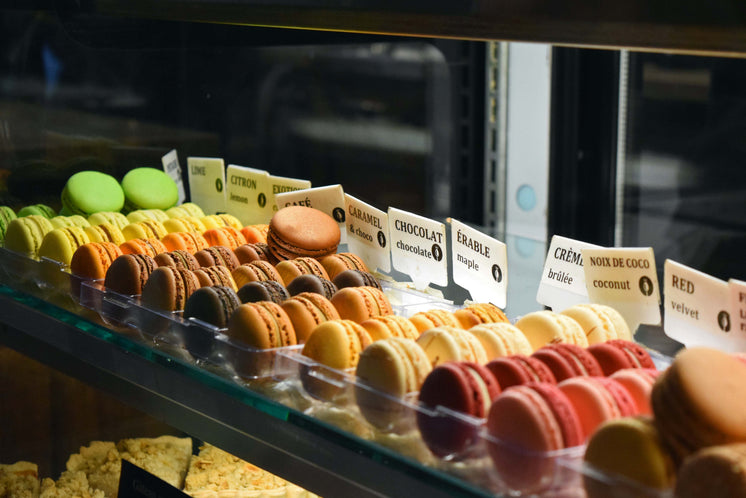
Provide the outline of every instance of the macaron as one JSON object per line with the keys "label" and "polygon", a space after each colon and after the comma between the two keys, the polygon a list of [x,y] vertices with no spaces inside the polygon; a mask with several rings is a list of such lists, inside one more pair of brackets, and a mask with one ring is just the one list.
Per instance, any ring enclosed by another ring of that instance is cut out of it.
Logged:
{"label": "macaron", "polygon": [[166,209],[166,214],[170,217],[191,216],[201,218],[205,216],[205,214],[200,206],[194,203],[190,202],[186,202],[171,208]]}
{"label": "macaron", "polygon": [[637,407],[636,414],[652,416],[652,410],[650,398],[653,386],[659,374],[659,370],[648,368],[629,368],[618,370],[613,373],[610,377],[624,386],[633,398]]}
{"label": "macaron", "polygon": [[488,360],[513,355],[530,355],[533,351],[529,342],[521,330],[509,323],[499,322],[497,323],[488,323],[476,325],[468,329],[468,332],[475,336],[483,345],[487,354]]}
{"label": "macaron", "polygon": [[468,329],[476,325],[487,323],[509,323],[509,320],[501,309],[492,303],[474,303],[454,311],[453,313],[464,329]]}
{"label": "macaron", "polygon": [[686,459],[678,472],[674,488],[674,497],[679,498],[720,498],[724,497],[735,498],[746,498],[746,443],[734,443],[704,448],[696,452]]}
{"label": "macaron", "polygon": [[430,361],[422,350],[413,340],[396,337],[391,337],[373,342],[364,349],[360,356],[355,372],[357,379],[355,394],[356,403],[365,419],[380,430],[390,430],[400,423],[406,423],[406,409],[400,401],[406,394],[418,392],[431,370]]}
{"label": "macaron", "polygon": [[226,334],[233,339],[256,349],[269,349],[290,346],[297,344],[295,332],[290,319],[285,312],[278,304],[266,301],[241,304],[230,317]]}
{"label": "macaron", "polygon": [[107,271],[115,259],[122,255],[121,249],[115,244],[108,242],[101,242],[99,243],[89,243],[81,245],[74,253],[70,263],[70,269],[71,273],[75,278],[71,278],[71,290],[74,296],[79,296],[81,280],[101,280],[105,278]]}
{"label": "macaron", "polygon": [[45,235],[39,248],[38,254],[39,258],[46,258],[61,263],[66,266],[70,264],[74,252],[82,245],[91,242],[83,228],[72,226],[51,230]]}
{"label": "macaron", "polygon": [[746,364],[726,352],[704,347],[691,347],[682,350],[674,358],[670,366],[659,375],[653,387],[651,401],[655,422],[663,440],[670,450],[677,465],[681,464],[688,455],[708,446],[746,442]]}
{"label": "macaron", "polygon": [[[662,442],[657,430],[650,417],[642,416],[618,418],[605,422],[596,430],[588,441],[583,459],[593,470],[613,479],[596,478],[593,474],[584,475],[584,487],[589,498],[600,498],[616,495],[614,476],[619,476],[647,489],[662,491],[670,490],[676,478],[676,471],[672,460]],[[696,483],[691,483],[686,489],[696,489]],[[727,493],[720,493],[712,496],[735,496]],[[702,497],[708,495],[697,493],[690,496]],[[684,496],[677,493],[676,496]]]}
{"label": "macaron", "polygon": [[111,264],[106,273],[105,278],[104,285],[106,289],[125,295],[137,295],[141,294],[143,287],[153,271],[157,266],[153,258],[146,254],[123,254],[115,259]]}
{"label": "macaron", "polygon": [[338,291],[337,286],[327,279],[316,275],[307,274],[294,277],[287,286],[287,290],[290,295],[296,295],[305,292],[311,292],[323,295],[325,298],[329,299]]}
{"label": "macaron", "polygon": [[464,361],[485,364],[488,360],[483,346],[475,336],[458,327],[441,326],[429,329],[422,333],[416,341],[425,352],[430,360],[433,367],[448,361]]}
{"label": "macaron", "polygon": [[175,206],[178,201],[178,189],[174,180],[161,169],[146,167],[138,167],[127,172],[121,180],[121,185],[125,198],[124,210],[127,212],[140,209],[159,209],[164,210]]}
{"label": "macaron", "polygon": [[239,246],[233,250],[240,263],[243,264],[258,260],[269,261],[270,259],[268,246],[263,243],[248,243]]}
{"label": "macaron", "polygon": [[130,223],[125,215],[119,212],[107,211],[101,211],[89,215],[87,220],[90,225],[97,225],[103,223],[110,223],[120,229],[120,230]]}
{"label": "macaron", "polygon": [[160,240],[169,251],[180,250],[184,250],[193,254],[201,250],[206,249],[209,245],[200,232],[171,232],[162,237]]}
{"label": "macaron", "polygon": [[291,260],[286,260],[280,261],[275,265],[277,272],[281,275],[283,283],[287,286],[291,283],[293,279],[302,275],[314,275],[328,280],[329,277],[325,269],[317,259],[309,257],[298,257]]}
{"label": "macaron", "polygon": [[562,311],[561,314],[568,316],[578,322],[584,330],[589,344],[594,344],[614,339],[632,340],[632,334],[627,323],[618,311],[612,307],[606,305],[582,303],[570,307]]}
{"label": "macaron", "polygon": [[77,226],[83,228],[89,227],[90,224],[85,217],[79,215],[75,215],[67,216],[60,215],[50,218],[50,222],[54,228],[63,228],[69,226]]}
{"label": "macaron", "polygon": [[357,367],[362,351],[372,343],[370,336],[364,328],[354,321],[342,319],[324,321],[315,328],[308,337],[302,351],[303,355],[325,366],[338,370],[353,369]]}
{"label": "macaron", "polygon": [[538,359],[548,366],[557,381],[560,382],[568,378],[578,376],[600,376],[604,375],[600,365],[596,359],[587,349],[574,344],[560,343],[558,344],[550,344],[539,349],[532,354],[534,358]]}
{"label": "macaron", "polygon": [[558,384],[559,388],[567,397],[573,405],[580,421],[584,441],[591,436],[596,429],[604,422],[623,417],[637,415],[637,406],[630,394],[622,385],[612,379],[604,377],[571,377]]}
{"label": "macaron", "polygon": [[557,470],[556,458],[547,455],[552,452],[581,445],[583,441],[582,428],[572,403],[557,385],[542,383],[530,383],[504,389],[491,406],[485,426],[489,438],[487,446],[488,453],[492,460],[499,479],[505,488],[517,492],[528,494],[541,491],[552,484]]}
{"label": "macaron", "polygon": [[129,224],[132,224],[150,220],[161,222],[167,221],[169,218],[165,211],[158,209],[140,209],[138,210],[131,211],[126,214]]}
{"label": "macaron", "polygon": [[545,383],[556,384],[556,380],[551,370],[541,361],[533,357],[520,354],[497,358],[487,363],[486,366],[493,374],[502,388],[505,389],[512,386],[538,382]]}
{"label": "macaron", "polygon": [[333,279],[340,273],[347,270],[356,270],[366,272],[370,272],[364,261],[358,256],[353,253],[345,252],[332,254],[324,257],[320,261],[324,267],[329,276],[328,278]]}
{"label": "macaron", "polygon": [[169,233],[178,232],[183,232],[200,233],[200,234],[206,230],[203,223],[198,218],[190,216],[182,216],[184,217],[173,218],[169,218],[163,221],[162,222],[164,227]]}
{"label": "macaron", "polygon": [[372,317],[360,323],[368,332],[374,341],[391,337],[398,337],[415,340],[420,336],[419,332],[413,324],[407,318],[396,315],[388,315],[382,316]]}
{"label": "macaron", "polygon": [[143,306],[154,310],[170,312],[183,310],[187,300],[200,286],[196,276],[193,271],[167,266],[154,268],[142,289],[141,302]]}
{"label": "macaron", "polygon": [[177,250],[173,251],[163,252],[155,256],[154,259],[158,266],[169,266],[177,268],[181,268],[191,270],[195,270],[200,268],[200,264],[190,252],[183,250]]}
{"label": "macaron", "polygon": [[124,193],[117,179],[110,175],[96,171],[81,171],[72,175],[67,181],[61,193],[61,200],[63,208],[70,214],[75,214],[86,216],[102,211],[111,211],[116,212],[121,211],[124,205]]}
{"label": "macaron", "polygon": [[34,259],[38,259],[38,252],[45,235],[53,229],[52,225],[48,219],[42,216],[36,215],[32,215],[13,219],[9,223],[5,234],[4,247],[9,250],[27,257]]}
{"label": "macaron", "polygon": [[146,220],[129,224],[122,229],[122,233],[127,241],[128,240],[138,238],[146,239],[153,238],[160,239],[168,233],[163,225],[160,221],[152,220]]}
{"label": "macaron", "polygon": [[4,240],[8,225],[12,219],[14,219],[17,217],[13,209],[8,206],[0,206],[0,244]]}
{"label": "macaron", "polygon": [[619,369],[628,368],[655,368],[655,365],[648,351],[642,346],[634,342],[618,339],[614,339],[603,343],[599,343],[589,346],[588,350],[596,359],[602,368],[604,375],[610,375]]}
{"label": "macaron", "polygon": [[91,242],[111,242],[115,244],[120,245],[125,242],[125,237],[121,230],[116,225],[105,222],[95,225],[91,225],[84,228],[84,229]]}
{"label": "macaron", "polygon": [[409,319],[415,326],[420,333],[432,328],[444,326],[451,327],[462,328],[460,323],[451,311],[436,308],[430,310],[418,312],[412,315]]}
{"label": "macaron", "polygon": [[202,234],[209,246],[226,246],[233,250],[242,245],[247,243],[245,238],[241,233],[241,232],[232,226],[224,226],[222,227],[209,229],[205,230]]}
{"label": "macaron", "polygon": [[237,293],[239,298],[242,303],[262,301],[271,301],[280,304],[290,296],[285,287],[279,282],[271,280],[265,281],[255,281],[249,282],[240,287]]}
{"label": "macaron", "polygon": [[278,210],[271,218],[267,236],[267,242],[272,253],[279,260],[293,259],[302,256],[320,258],[336,253],[341,237],[341,233],[338,224],[332,217],[321,211],[313,208],[302,206],[290,206]]}
{"label": "macaron", "polygon": [[247,264],[237,266],[232,272],[233,277],[239,288],[249,282],[256,281],[260,281],[273,280],[282,283],[282,278],[273,265],[266,261],[257,260]]}
{"label": "macaron", "polygon": [[232,288],[236,292],[238,287],[234,280],[230,271],[227,267],[219,265],[213,265],[215,266],[201,267],[194,270],[194,273],[198,280],[201,286],[224,286]]}
{"label": "macaron", "polygon": [[233,215],[222,213],[224,214],[217,214],[204,216],[199,219],[204,225],[206,230],[229,226],[234,228],[240,231],[242,228],[242,223]]}
{"label": "macaron", "polygon": [[239,265],[238,259],[230,248],[223,246],[210,246],[194,253],[195,257],[202,267],[214,266],[215,265],[226,266],[232,273]]}
{"label": "macaron", "polygon": [[267,243],[267,233],[269,228],[269,224],[254,224],[252,225],[248,225],[241,228],[241,232],[244,236],[248,243]]}
{"label": "macaron", "polygon": [[366,286],[375,287],[379,289],[382,289],[381,285],[377,278],[369,272],[355,269],[348,269],[350,270],[345,270],[337,274],[332,281],[337,288],[354,287]]}
{"label": "macaron", "polygon": [[490,371],[483,366],[472,362],[446,362],[435,367],[425,379],[419,393],[418,402],[428,408],[417,412],[416,419],[421,436],[432,453],[440,457],[459,454],[476,443],[480,425],[469,423],[455,417],[437,412],[436,407],[441,407],[479,419],[486,418],[492,404],[501,391],[501,387]]}
{"label": "macaron", "polygon": [[169,250],[159,239],[155,238],[141,239],[137,238],[126,241],[119,246],[123,253],[124,254],[146,254],[154,258],[156,255]]}
{"label": "macaron", "polygon": [[55,210],[49,206],[45,204],[34,204],[25,206],[18,210],[17,217],[22,217],[31,215],[35,215],[42,216],[48,219],[54,218],[57,214]]}
{"label": "macaron", "polygon": [[234,289],[230,287],[222,286],[209,286],[199,288],[192,293],[186,301],[184,308],[184,318],[195,318],[220,328],[226,328],[231,315],[241,303]]}
{"label": "macaron", "polygon": [[337,310],[341,318],[345,319],[349,319],[359,323],[375,316],[384,316],[394,314],[389,300],[381,290],[373,287],[348,287],[337,291],[330,300]]}
{"label": "macaron", "polygon": [[588,347],[587,337],[581,326],[574,320],[564,315],[547,310],[543,310],[529,313],[520,318],[515,324],[526,336],[533,349],[536,350],[546,345],[561,342],[576,344],[582,347]]}
{"label": "macaron", "polygon": [[281,306],[290,318],[293,324],[295,330],[298,343],[305,343],[312,332],[319,324],[329,320],[337,320],[341,318],[336,309],[328,299],[320,294],[307,292],[298,294],[282,301]]}

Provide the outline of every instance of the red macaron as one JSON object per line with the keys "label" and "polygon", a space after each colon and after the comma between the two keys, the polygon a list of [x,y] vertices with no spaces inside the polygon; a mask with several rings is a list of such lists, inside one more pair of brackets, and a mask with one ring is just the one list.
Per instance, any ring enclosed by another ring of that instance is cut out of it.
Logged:
{"label": "red macaron", "polygon": [[535,358],[524,355],[512,355],[510,356],[497,358],[487,363],[486,367],[490,370],[497,380],[500,386],[504,389],[512,386],[525,384],[531,382],[544,382],[553,384],[557,383],[553,373],[546,364]]}
{"label": "red macaron", "polygon": [[604,375],[601,367],[595,357],[585,348],[574,344],[563,343],[547,345],[539,349],[532,354],[533,357],[543,362],[552,372],[557,382],[560,382],[568,378],[576,376],[599,376]]}
{"label": "red macaron", "polygon": [[604,375],[608,376],[612,374],[616,371],[625,368],[655,368],[655,365],[650,355],[646,349],[635,342],[618,339],[614,339],[605,342],[592,345],[588,347],[588,351],[594,356],[602,368]]}

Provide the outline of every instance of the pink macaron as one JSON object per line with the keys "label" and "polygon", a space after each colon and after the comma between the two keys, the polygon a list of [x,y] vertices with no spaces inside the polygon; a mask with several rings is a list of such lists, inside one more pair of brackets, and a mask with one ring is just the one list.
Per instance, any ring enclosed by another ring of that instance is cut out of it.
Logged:
{"label": "pink macaron", "polygon": [[528,383],[511,387],[502,392],[492,405],[487,418],[486,429],[488,436],[488,452],[495,465],[495,469],[503,485],[509,489],[529,493],[539,490],[551,482],[557,470],[554,452],[581,445],[583,441],[582,427],[573,404],[557,385],[545,383]]}
{"label": "pink macaron", "polygon": [[465,422],[434,409],[438,406],[479,419],[486,418],[493,401],[501,391],[500,385],[489,370],[483,366],[472,362],[446,362],[433,369],[425,379],[420,389],[419,402],[426,408],[417,412],[417,422],[422,438],[433,454],[441,457],[461,453],[476,441],[479,425]]}
{"label": "pink macaron", "polygon": [[606,377],[574,377],[565,380],[558,384],[558,388],[565,394],[574,407],[579,419],[582,428],[583,440],[587,440],[599,426],[605,421],[637,414],[637,406],[632,396],[623,385],[616,381]]}
{"label": "pink macaron", "polygon": [[539,360],[530,356],[522,355],[513,355],[509,356],[497,358],[489,362],[486,366],[494,375],[502,389],[506,389],[512,386],[525,384],[531,382],[541,382],[555,384],[557,383],[553,373],[546,364]]}
{"label": "pink macaron", "polygon": [[588,350],[596,359],[607,377],[616,371],[625,368],[655,368],[655,365],[650,355],[646,349],[635,342],[618,339],[616,339],[588,346]]}
{"label": "pink macaron", "polygon": [[633,398],[636,404],[638,413],[645,415],[652,415],[651,398],[652,388],[660,372],[658,370],[649,368],[630,368],[618,370],[609,377],[615,380],[624,386]]}
{"label": "pink macaron", "polygon": [[542,347],[533,353],[532,357],[538,359],[548,366],[558,383],[568,378],[578,376],[602,376],[603,372],[598,362],[595,358],[587,349],[574,344],[564,343],[559,343]]}

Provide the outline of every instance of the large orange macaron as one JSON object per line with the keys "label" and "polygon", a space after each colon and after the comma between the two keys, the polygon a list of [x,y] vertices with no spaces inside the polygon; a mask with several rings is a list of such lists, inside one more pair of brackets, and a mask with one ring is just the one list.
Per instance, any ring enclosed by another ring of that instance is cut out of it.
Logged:
{"label": "large orange macaron", "polygon": [[279,210],[275,213],[270,221],[267,237],[267,242],[272,253],[279,260],[293,259],[297,257],[304,256],[319,258],[335,253],[340,242],[341,234],[338,224],[332,217],[321,211],[313,208],[301,206],[291,206]]}

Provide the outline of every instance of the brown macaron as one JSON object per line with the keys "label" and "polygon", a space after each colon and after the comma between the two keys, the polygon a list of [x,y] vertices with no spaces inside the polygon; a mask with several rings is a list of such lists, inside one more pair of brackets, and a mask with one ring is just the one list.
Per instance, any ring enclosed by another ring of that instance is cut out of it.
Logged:
{"label": "brown macaron", "polygon": [[239,289],[248,282],[273,280],[278,282],[283,283],[282,278],[273,265],[266,261],[257,260],[247,264],[240,265],[232,271],[232,275]]}
{"label": "brown macaron", "polygon": [[195,257],[202,267],[215,266],[215,265],[226,266],[231,271],[235,270],[240,264],[233,250],[225,246],[211,246],[196,252],[194,255]]}
{"label": "brown macaron", "polygon": [[283,283],[287,286],[291,283],[293,279],[302,275],[314,275],[329,280],[327,272],[317,259],[309,257],[299,257],[294,259],[281,261],[275,265],[276,269],[281,276]]}
{"label": "brown macaron", "polygon": [[228,323],[227,335],[231,338],[258,349],[269,349],[290,346],[297,344],[296,335],[291,320],[282,308],[278,304],[268,301],[241,304],[233,313]]}
{"label": "brown macaron", "polygon": [[314,275],[300,275],[292,280],[287,286],[287,291],[291,296],[299,294],[303,292],[312,292],[320,294],[329,299],[336,293],[338,289],[330,280]]}
{"label": "brown macaron", "polygon": [[358,256],[349,252],[343,252],[334,254],[321,258],[321,263],[332,280],[340,273],[346,270],[356,270],[368,272],[370,271],[364,261]]}
{"label": "brown macaron", "polygon": [[185,250],[178,249],[173,251],[161,253],[155,256],[154,260],[158,266],[170,266],[178,268],[182,268],[190,270],[194,270],[200,267],[199,263],[196,259],[193,254]]}
{"label": "brown macaron", "polygon": [[195,275],[200,283],[200,287],[211,286],[221,286],[230,287],[236,292],[238,288],[229,269],[225,266],[215,265],[216,266],[205,267],[194,270]]}
{"label": "brown macaron", "polygon": [[338,289],[349,287],[369,286],[379,288],[377,289],[382,289],[380,282],[370,272],[354,269],[348,269],[350,270],[345,270],[339,273],[333,278],[333,282]]}
{"label": "brown macaron", "polygon": [[307,292],[299,294],[283,301],[281,305],[290,318],[295,329],[298,343],[304,343],[316,326],[326,321],[340,319],[340,317],[336,309],[329,300],[320,294]]}
{"label": "brown macaron", "polygon": [[373,287],[364,286],[362,287],[350,287],[338,290],[332,297],[331,301],[337,310],[341,318],[345,319],[349,319],[359,323],[376,316],[384,316],[394,314],[389,300],[381,290]]}
{"label": "brown macaron", "polygon": [[156,268],[151,274],[143,289],[141,299],[143,306],[151,309],[170,312],[183,310],[188,297],[201,286],[194,273],[189,270],[165,266]]}
{"label": "brown macaron", "polygon": [[230,287],[222,286],[212,286],[202,287],[193,292],[187,300],[184,309],[184,319],[195,318],[220,328],[225,328],[232,314],[241,303],[234,289]]}
{"label": "brown macaron", "polygon": [[106,289],[125,295],[138,295],[142,293],[143,288],[150,276],[157,266],[153,258],[146,254],[123,254],[115,259],[108,268],[105,278],[104,285]]}
{"label": "brown macaron", "polygon": [[335,253],[340,242],[341,234],[338,223],[330,216],[320,210],[303,206],[291,206],[280,209],[275,213],[270,221],[267,237],[267,242],[273,255],[280,261],[305,256],[319,258]]}
{"label": "brown macaron", "polygon": [[267,244],[247,243],[247,244],[243,244],[234,249],[234,253],[241,264],[246,264],[258,260],[269,261],[268,252],[269,252]]}

